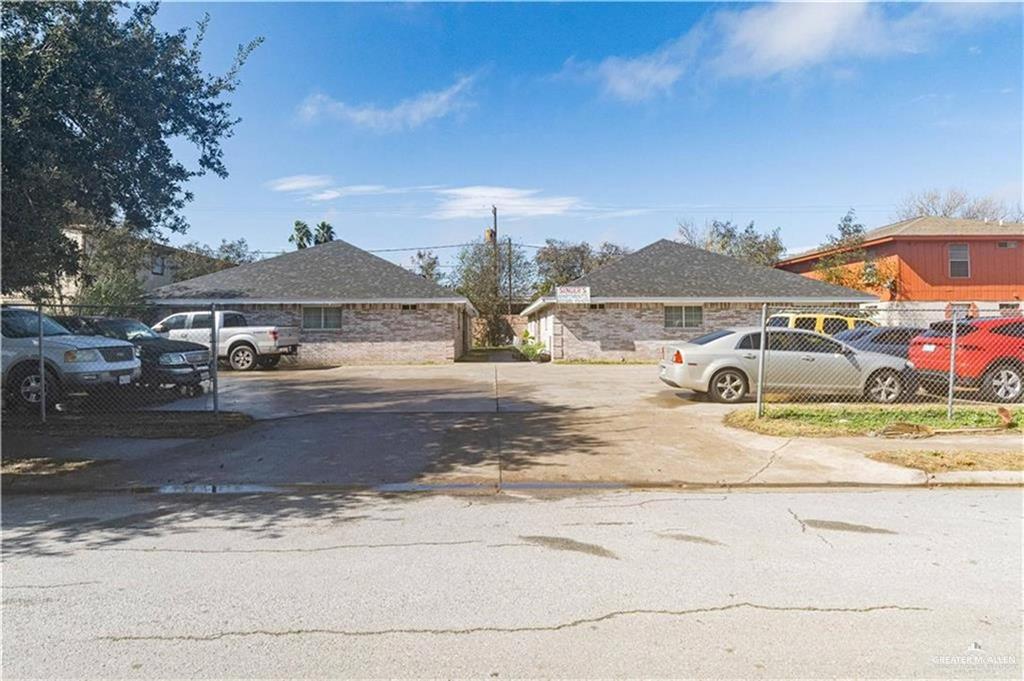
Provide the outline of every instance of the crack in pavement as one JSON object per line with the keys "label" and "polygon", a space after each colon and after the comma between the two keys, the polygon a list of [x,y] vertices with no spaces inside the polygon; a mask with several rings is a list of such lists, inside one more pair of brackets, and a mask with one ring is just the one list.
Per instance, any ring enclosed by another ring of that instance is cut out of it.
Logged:
{"label": "crack in pavement", "polygon": [[725,501],[727,496],[704,497],[676,498],[662,498],[647,500],[635,503],[625,504],[580,505],[573,506],[574,508],[583,509],[625,508],[632,507],[642,507],[648,504],[663,502],[680,502],[703,501]]}
{"label": "crack in pavement", "polygon": [[[807,533],[808,526],[805,521],[800,518],[791,508],[787,508],[787,510],[792,517],[799,523],[802,533]],[[835,546],[826,538],[819,533],[814,532],[814,535],[831,548]]]}
{"label": "crack in pavement", "polygon": [[642,615],[655,615],[680,617],[698,614],[725,612],[744,608],[774,612],[842,613],[858,614],[885,611],[925,612],[932,609],[918,606],[882,605],[859,607],[775,606],[749,602],[678,610],[658,609],[639,609],[611,611],[602,615],[549,625],[538,625],[514,627],[487,626],[464,628],[392,628],[373,630],[359,630],[316,628],[279,630],[258,629],[226,631],[203,635],[197,634],[165,635],[135,635],[103,636],[93,639],[116,642],[147,641],[215,641],[226,638],[257,636],[282,637],[305,635],[330,635],[350,637],[365,637],[404,634],[415,635],[467,635],[481,633],[514,633],[553,632],[613,620],[618,618]]}
{"label": "crack in pavement", "polygon": [[5,589],[41,589],[68,588],[78,586],[98,584],[102,583],[98,581],[82,581],[80,582],[61,583],[44,585],[12,585],[6,584],[2,587]]}
{"label": "crack in pavement", "polygon": [[155,553],[210,554],[243,554],[284,553],[314,553],[350,549],[365,549],[387,548],[464,545],[482,543],[478,540],[467,540],[463,541],[414,542],[404,543],[358,544],[346,544],[309,548],[250,549],[167,549],[154,547],[148,548],[108,547],[86,548],[82,550],[89,551],[122,552]]}
{"label": "crack in pavement", "polygon": [[763,466],[752,475],[746,479],[742,481],[742,484],[750,483],[775,463],[776,457],[781,450],[791,444],[793,438],[788,438],[784,443],[771,450],[769,459]]}

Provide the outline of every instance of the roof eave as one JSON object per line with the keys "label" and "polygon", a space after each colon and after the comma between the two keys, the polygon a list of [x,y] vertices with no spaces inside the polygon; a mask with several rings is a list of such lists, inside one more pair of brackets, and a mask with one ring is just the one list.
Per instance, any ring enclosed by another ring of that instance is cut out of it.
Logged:
{"label": "roof eave", "polygon": [[[617,296],[593,296],[589,299],[591,304],[624,303],[650,303],[673,304],[704,303],[774,304],[815,304],[822,305],[844,303],[851,303],[855,304],[876,302],[880,299],[867,293],[862,296],[830,297],[814,296],[691,296],[684,297],[676,296],[659,297],[655,296],[639,296],[635,297]],[[536,312],[551,304],[558,304],[555,298],[539,298],[521,312],[520,316],[527,316]]]}
{"label": "roof eave", "polygon": [[432,298],[410,298],[312,299],[248,298],[163,298],[150,296],[148,299],[151,304],[160,305],[325,305],[360,304],[463,304],[475,315],[477,311],[468,299],[460,297]]}

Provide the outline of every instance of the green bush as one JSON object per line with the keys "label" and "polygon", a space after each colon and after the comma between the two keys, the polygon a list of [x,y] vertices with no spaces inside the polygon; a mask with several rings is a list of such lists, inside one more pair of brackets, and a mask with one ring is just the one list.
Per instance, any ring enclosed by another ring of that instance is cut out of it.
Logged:
{"label": "green bush", "polygon": [[533,338],[529,331],[525,330],[522,335],[522,342],[518,347],[521,354],[529,360],[535,360],[545,349],[544,344]]}

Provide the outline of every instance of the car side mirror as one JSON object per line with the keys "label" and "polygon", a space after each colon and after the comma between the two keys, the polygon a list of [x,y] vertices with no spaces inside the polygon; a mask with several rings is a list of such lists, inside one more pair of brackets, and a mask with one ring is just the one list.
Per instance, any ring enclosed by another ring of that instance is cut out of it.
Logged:
{"label": "car side mirror", "polygon": [[152,327],[152,329],[157,333],[162,333],[166,331],[166,327],[162,324],[157,324]]}

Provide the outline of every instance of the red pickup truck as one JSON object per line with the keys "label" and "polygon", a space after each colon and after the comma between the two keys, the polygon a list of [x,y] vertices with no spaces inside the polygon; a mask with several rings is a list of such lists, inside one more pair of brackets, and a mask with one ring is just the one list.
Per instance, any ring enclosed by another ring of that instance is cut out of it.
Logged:
{"label": "red pickup truck", "polygon": [[[1006,403],[1019,402],[1024,394],[1024,316],[967,319],[958,321],[956,331],[955,386],[978,390],[985,399]],[[950,350],[953,327],[953,321],[932,323],[929,329],[912,340],[909,347],[909,359],[917,371],[921,386],[927,391],[938,394],[944,393],[947,389],[950,363]]]}

